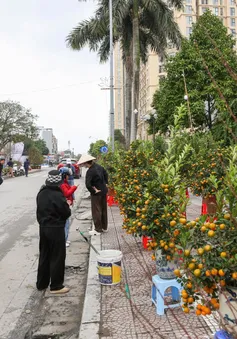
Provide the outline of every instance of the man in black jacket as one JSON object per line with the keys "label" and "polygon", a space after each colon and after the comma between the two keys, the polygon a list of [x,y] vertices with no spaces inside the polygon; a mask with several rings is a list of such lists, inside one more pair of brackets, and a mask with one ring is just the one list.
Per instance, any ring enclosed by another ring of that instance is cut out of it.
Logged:
{"label": "man in black jacket", "polygon": [[40,254],[38,268],[37,281],[36,285],[38,290],[44,290],[50,285],[50,292],[54,294],[61,294],[69,292],[69,288],[63,286],[64,281],[65,261],[66,256],[65,235],[64,229],[66,221],[71,216],[71,210],[60,188],[60,184],[62,183],[62,177],[60,172],[56,170],[51,170],[46,181],[46,185],[41,188],[37,196],[37,220],[40,226],[40,242],[39,246]]}
{"label": "man in black jacket", "polygon": [[108,181],[108,175],[106,171],[103,167],[96,163],[94,163],[95,158],[89,155],[84,155],[79,159],[78,165],[82,164],[88,168],[86,175],[86,186],[88,190],[91,194],[91,199],[92,217],[95,227],[95,232],[92,231],[90,234],[99,235],[103,232],[107,232],[108,225],[107,214],[107,201],[106,196],[108,191],[107,187]]}
{"label": "man in black jacket", "polygon": [[3,182],[2,175],[3,166],[5,162],[5,157],[1,156],[0,159],[0,186]]}

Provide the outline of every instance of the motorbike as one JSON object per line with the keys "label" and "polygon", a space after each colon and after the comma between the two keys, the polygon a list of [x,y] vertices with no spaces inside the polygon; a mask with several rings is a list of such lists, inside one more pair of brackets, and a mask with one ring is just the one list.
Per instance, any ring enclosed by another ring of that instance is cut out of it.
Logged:
{"label": "motorbike", "polygon": [[13,166],[13,173],[15,177],[22,176],[26,175],[25,174],[25,171],[23,166],[18,167],[16,164]]}

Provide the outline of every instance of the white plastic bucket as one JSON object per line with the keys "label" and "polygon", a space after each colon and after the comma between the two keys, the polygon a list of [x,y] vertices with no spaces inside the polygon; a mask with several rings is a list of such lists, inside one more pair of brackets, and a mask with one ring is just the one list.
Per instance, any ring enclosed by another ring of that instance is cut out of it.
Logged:
{"label": "white plastic bucket", "polygon": [[104,250],[99,252],[101,254],[97,256],[99,280],[102,285],[115,285],[121,282],[121,266],[122,252],[117,250]]}

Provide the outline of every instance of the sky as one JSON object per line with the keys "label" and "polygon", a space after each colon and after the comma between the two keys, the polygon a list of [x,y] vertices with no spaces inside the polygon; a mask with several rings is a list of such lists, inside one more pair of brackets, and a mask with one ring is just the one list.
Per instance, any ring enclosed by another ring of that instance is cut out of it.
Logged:
{"label": "sky", "polygon": [[0,60],[0,101],[7,100],[19,101],[25,107],[31,109],[33,114],[38,116],[37,125],[52,128],[58,141],[59,150],[67,149],[69,140],[75,153],[86,153],[89,148],[89,144],[97,139],[107,140],[109,132],[108,118],[109,114],[109,91],[104,91],[100,89],[101,78],[109,77],[109,68],[108,64],[101,65],[96,54],[86,48],[79,52],[71,50],[66,46],[65,39],[69,32],[79,22],[90,17],[96,7],[96,1],[90,0],[83,2],[76,0],[0,0],[0,41],[1,45]]}

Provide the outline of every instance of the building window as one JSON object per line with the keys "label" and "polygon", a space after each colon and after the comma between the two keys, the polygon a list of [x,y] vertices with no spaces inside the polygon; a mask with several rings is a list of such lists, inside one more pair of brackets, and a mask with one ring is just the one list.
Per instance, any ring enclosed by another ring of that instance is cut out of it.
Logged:
{"label": "building window", "polygon": [[234,36],[236,36],[236,30],[235,29],[231,29],[231,34]]}
{"label": "building window", "polygon": [[235,8],[230,8],[230,16],[235,16]]}
{"label": "building window", "polygon": [[192,0],[186,0],[186,4],[192,4]]}
{"label": "building window", "polygon": [[186,30],[186,36],[189,37],[190,35],[191,33],[192,35],[192,28],[191,27],[187,27]]}
{"label": "building window", "polygon": [[235,18],[230,18],[230,24],[232,27],[236,25],[236,23]]}
{"label": "building window", "polygon": [[204,7],[202,7],[202,13],[203,13],[207,12],[208,8]]}
{"label": "building window", "polygon": [[208,5],[208,0],[203,0],[200,2],[204,5]]}
{"label": "building window", "polygon": [[188,5],[184,7],[186,7],[186,12],[187,14],[191,14],[192,12],[192,6]]}
{"label": "building window", "polygon": [[218,5],[218,0],[213,0],[213,5]]}
{"label": "building window", "polygon": [[223,4],[223,0],[220,0],[220,6],[224,5]]}
{"label": "building window", "polygon": [[224,14],[223,8],[220,8],[220,15],[223,16],[224,15],[223,12]]}
{"label": "building window", "polygon": [[219,15],[219,11],[218,7],[214,7],[213,10],[213,14],[217,16]]}
{"label": "building window", "polygon": [[188,25],[192,25],[192,16],[186,16],[186,24]]}
{"label": "building window", "polygon": [[230,6],[235,6],[235,0],[230,0]]}
{"label": "building window", "polygon": [[164,65],[160,65],[159,68],[159,73],[164,73],[165,69]]}

